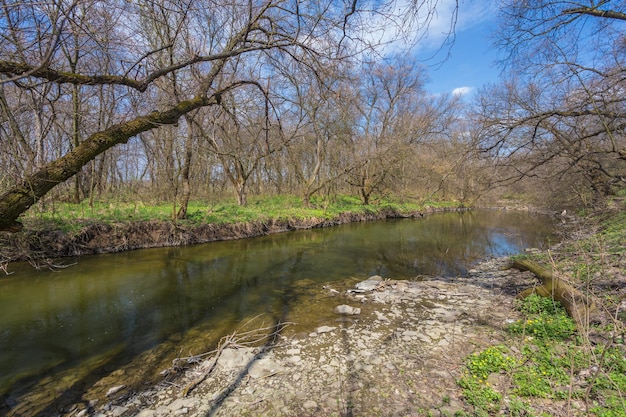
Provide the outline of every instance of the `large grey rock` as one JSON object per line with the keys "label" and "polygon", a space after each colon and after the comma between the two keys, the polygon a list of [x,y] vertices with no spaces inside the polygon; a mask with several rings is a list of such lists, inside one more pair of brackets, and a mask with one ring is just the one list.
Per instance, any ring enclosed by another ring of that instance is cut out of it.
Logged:
{"label": "large grey rock", "polygon": [[358,283],[355,286],[356,289],[362,291],[372,291],[378,287],[382,281],[382,277],[378,276],[372,276],[366,280]]}

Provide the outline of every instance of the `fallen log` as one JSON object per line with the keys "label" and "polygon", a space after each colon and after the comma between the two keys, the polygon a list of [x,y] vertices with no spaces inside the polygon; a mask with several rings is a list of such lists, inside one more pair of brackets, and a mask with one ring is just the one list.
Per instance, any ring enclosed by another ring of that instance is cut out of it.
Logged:
{"label": "fallen log", "polygon": [[528,271],[532,273],[541,281],[541,285],[529,288],[517,295],[517,299],[522,299],[532,294],[536,294],[545,297],[549,297],[561,303],[571,318],[579,325],[586,325],[589,321],[589,317],[596,309],[595,304],[591,297],[584,294],[562,278],[555,276],[551,270],[528,260],[514,260],[509,269],[513,268],[522,271]]}

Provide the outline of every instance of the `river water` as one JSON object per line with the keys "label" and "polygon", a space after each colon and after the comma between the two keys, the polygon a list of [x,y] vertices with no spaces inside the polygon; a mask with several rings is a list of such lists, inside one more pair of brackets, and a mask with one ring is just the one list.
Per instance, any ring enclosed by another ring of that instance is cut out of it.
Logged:
{"label": "river water", "polygon": [[55,271],[37,271],[28,265],[12,265],[13,274],[0,279],[0,415],[50,415],[68,403],[77,402],[85,392],[106,391],[110,384],[158,379],[158,371],[173,358],[206,351],[252,316],[268,315],[302,323],[314,323],[319,315],[313,307],[294,317],[297,304],[307,304],[307,294],[319,291],[324,284],[339,285],[347,279],[364,279],[372,275],[395,279],[417,279],[421,276],[463,276],[472,264],[482,259],[518,253],[527,247],[541,247],[549,243],[552,221],[534,213],[498,211],[444,212],[415,220],[393,220],[345,225],[332,228],[292,232],[251,239],[220,242],[177,248],[150,249],[118,254],[90,256],[68,261],[77,263],[69,268]]}

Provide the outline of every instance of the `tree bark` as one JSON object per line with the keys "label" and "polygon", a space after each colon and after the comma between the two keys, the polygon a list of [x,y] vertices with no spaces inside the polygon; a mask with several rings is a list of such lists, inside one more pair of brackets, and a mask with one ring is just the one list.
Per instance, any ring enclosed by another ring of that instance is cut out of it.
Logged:
{"label": "tree bark", "polygon": [[158,127],[165,124],[175,124],[180,117],[195,109],[216,103],[214,95],[209,97],[205,96],[198,96],[192,99],[184,101],[165,111],[155,111],[127,122],[123,122],[90,136],[78,146],[64,156],[47,164],[36,172],[27,176],[22,183],[9,190],[0,196],[0,230],[13,231],[21,230],[21,225],[17,220],[19,216],[27,210],[50,190],[57,185],[71,178],[86,164],[97,156],[115,145],[126,142],[132,137],[138,134]]}
{"label": "tree bark", "polygon": [[190,173],[193,154],[193,149],[192,151],[194,131],[193,123],[190,117],[187,117],[187,136],[185,146],[185,156],[181,173],[182,189],[183,187],[180,203],[180,207],[176,216],[177,219],[186,219],[187,215],[188,205],[190,200],[191,194]]}
{"label": "tree bark", "polygon": [[517,298],[524,298],[532,294],[537,294],[544,297],[549,297],[561,303],[571,318],[579,325],[588,323],[590,314],[594,312],[596,307],[592,299],[575,288],[563,279],[555,276],[552,271],[542,266],[530,261],[524,260],[515,260],[510,267],[522,271],[528,271],[533,273],[542,283],[542,285],[527,289],[518,295]]}

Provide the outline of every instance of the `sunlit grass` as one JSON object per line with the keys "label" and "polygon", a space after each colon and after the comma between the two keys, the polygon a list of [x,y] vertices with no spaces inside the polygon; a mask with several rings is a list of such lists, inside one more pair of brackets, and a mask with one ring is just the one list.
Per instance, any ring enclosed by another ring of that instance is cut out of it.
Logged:
{"label": "sunlit grass", "polygon": [[239,206],[233,198],[210,202],[198,201],[190,201],[185,220],[176,219],[176,214],[179,207],[172,203],[145,203],[139,199],[135,201],[86,201],[77,204],[62,202],[49,203],[37,207],[28,212],[23,219],[29,228],[53,228],[69,231],[87,224],[100,223],[123,223],[137,221],[173,221],[189,225],[243,223],[276,220],[331,219],[346,213],[372,214],[387,210],[408,214],[421,211],[427,207],[434,208],[454,207],[459,204],[455,202],[431,202],[421,205],[416,203],[381,200],[372,205],[363,206],[358,198],[351,196],[336,196],[332,198],[314,197],[307,207],[299,197],[291,195],[256,197],[250,198],[246,206]]}

